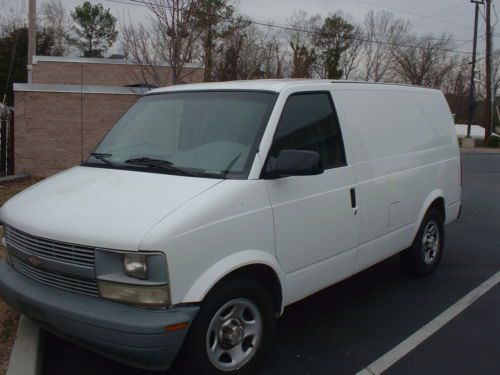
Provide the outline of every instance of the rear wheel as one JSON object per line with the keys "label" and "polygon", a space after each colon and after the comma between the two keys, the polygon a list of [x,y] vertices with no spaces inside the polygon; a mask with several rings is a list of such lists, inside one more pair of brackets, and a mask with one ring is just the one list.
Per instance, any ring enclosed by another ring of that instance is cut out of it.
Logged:
{"label": "rear wheel", "polygon": [[412,246],[401,253],[401,259],[403,267],[410,273],[415,276],[423,276],[428,275],[434,272],[440,263],[443,251],[444,241],[444,220],[440,212],[434,208],[430,208],[424,217],[413,243]]}
{"label": "rear wheel", "polygon": [[252,374],[260,364],[272,337],[275,322],[274,313],[274,304],[268,292],[258,283],[252,280],[244,279],[232,279],[215,288],[205,299],[194,321],[187,338],[178,361],[178,366],[190,373],[215,375],[224,374]]}

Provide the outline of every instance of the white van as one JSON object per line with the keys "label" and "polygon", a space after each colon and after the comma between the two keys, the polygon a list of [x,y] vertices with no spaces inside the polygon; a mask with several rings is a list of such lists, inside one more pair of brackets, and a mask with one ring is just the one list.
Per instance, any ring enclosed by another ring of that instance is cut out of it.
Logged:
{"label": "white van", "polygon": [[9,261],[0,263],[0,294],[10,305],[40,323],[43,328],[107,356],[138,367],[160,370],[169,368],[177,356],[176,364],[197,374],[250,374],[260,363],[272,337],[275,318],[281,315],[285,307],[400,252],[403,265],[415,275],[427,275],[437,268],[443,252],[444,226],[458,218],[461,205],[461,169],[455,128],[445,99],[441,91],[395,85],[309,80],[262,80],[256,81],[185,85],[154,90],[141,97],[109,132],[86,162],[43,181],[7,202],[1,210]]}

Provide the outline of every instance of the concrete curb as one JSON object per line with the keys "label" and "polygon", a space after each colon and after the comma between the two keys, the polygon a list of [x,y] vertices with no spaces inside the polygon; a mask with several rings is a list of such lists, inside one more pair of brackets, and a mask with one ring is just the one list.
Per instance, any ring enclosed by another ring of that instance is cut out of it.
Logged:
{"label": "concrete curb", "polygon": [[0,177],[0,183],[6,182],[10,182],[19,181],[30,177],[30,175],[28,174],[22,174],[20,175],[12,175],[8,176]]}
{"label": "concrete curb", "polygon": [[473,148],[462,148],[459,150],[463,153],[488,154],[500,154],[500,148],[480,148],[477,147]]}
{"label": "concrete curb", "polygon": [[42,368],[43,351],[42,344],[42,333],[39,327],[36,323],[21,315],[18,326],[16,339],[12,350],[6,375],[40,375]]}

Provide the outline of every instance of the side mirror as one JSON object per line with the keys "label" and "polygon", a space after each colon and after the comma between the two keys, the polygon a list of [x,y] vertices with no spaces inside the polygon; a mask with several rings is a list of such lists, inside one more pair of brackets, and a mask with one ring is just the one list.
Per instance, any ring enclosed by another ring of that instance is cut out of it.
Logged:
{"label": "side mirror", "polygon": [[315,175],[322,174],[324,170],[322,161],[318,153],[312,151],[300,150],[282,150],[276,159],[270,159],[266,166],[265,176],[268,178],[273,179],[281,177]]}

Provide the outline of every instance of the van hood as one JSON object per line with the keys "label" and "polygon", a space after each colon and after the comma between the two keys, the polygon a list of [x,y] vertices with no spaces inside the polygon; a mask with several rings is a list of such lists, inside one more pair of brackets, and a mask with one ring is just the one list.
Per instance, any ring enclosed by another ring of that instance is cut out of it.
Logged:
{"label": "van hood", "polygon": [[80,166],[58,174],[39,183],[19,194],[10,200],[1,208],[0,217],[3,222],[27,233],[37,236],[70,243],[113,249],[134,251],[138,250],[141,239],[155,224],[193,198],[223,181],[218,179],[200,178]]}

